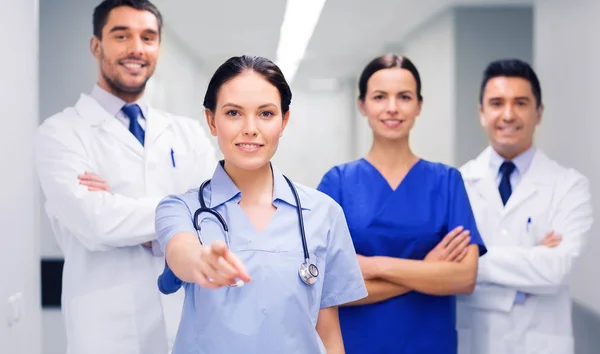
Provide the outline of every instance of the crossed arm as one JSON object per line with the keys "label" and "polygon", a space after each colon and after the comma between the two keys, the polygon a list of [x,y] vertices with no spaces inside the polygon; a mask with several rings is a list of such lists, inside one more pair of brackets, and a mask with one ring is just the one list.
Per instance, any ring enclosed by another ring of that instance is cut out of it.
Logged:
{"label": "crossed arm", "polygon": [[544,295],[556,293],[564,283],[567,276],[585,244],[585,236],[589,231],[593,222],[593,215],[588,180],[580,175],[565,177],[571,183],[562,183],[555,194],[563,196],[556,198],[549,227],[552,231],[547,235],[541,245],[529,248],[514,246],[501,246],[489,248],[488,253],[481,260],[477,283],[488,283],[516,290],[524,293]]}
{"label": "crossed arm", "polygon": [[[85,149],[74,132],[68,135],[65,128],[54,121],[40,126],[36,140],[36,165],[41,186],[56,219],[75,235],[86,248],[95,251],[101,251],[119,247],[138,245],[155,238],[153,223],[154,219],[154,211],[160,199],[151,197],[135,199],[118,193],[111,193],[92,186],[92,192],[78,184],[76,176],[84,171],[93,171],[93,163],[85,153]],[[56,131],[65,131],[59,136]]]}
{"label": "crossed arm", "polygon": [[470,245],[470,233],[461,227],[457,227],[446,235],[438,245],[421,261],[378,256],[370,257],[358,256],[366,286],[369,295],[365,298],[349,304],[349,306],[377,303],[395,297],[403,295],[413,290],[434,295],[442,295],[462,293],[468,294],[473,291],[477,272],[478,254],[478,245]]}

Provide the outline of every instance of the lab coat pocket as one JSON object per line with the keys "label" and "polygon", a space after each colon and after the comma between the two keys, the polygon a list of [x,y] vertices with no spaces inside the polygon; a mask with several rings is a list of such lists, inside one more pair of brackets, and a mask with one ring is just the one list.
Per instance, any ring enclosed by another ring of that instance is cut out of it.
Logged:
{"label": "lab coat pocket", "polygon": [[196,177],[199,163],[197,154],[193,150],[181,153],[174,151],[172,161],[171,160],[174,186],[178,194],[179,193],[185,193],[188,189],[199,186],[204,181],[196,180]]}
{"label": "lab coat pocket", "polygon": [[98,354],[142,354],[138,345],[138,334],[135,316],[135,304],[133,296],[133,289],[131,285],[122,285],[97,291],[92,293],[75,297],[67,304],[66,323],[69,328],[69,351],[75,353]]}
{"label": "lab coat pocket", "polygon": [[457,330],[458,334],[458,354],[471,354],[471,349],[470,351],[471,343],[471,331],[468,329],[459,329]]}
{"label": "lab coat pocket", "polygon": [[526,335],[526,354],[572,354],[574,351],[574,341],[572,336],[562,336],[539,333],[530,333]]}

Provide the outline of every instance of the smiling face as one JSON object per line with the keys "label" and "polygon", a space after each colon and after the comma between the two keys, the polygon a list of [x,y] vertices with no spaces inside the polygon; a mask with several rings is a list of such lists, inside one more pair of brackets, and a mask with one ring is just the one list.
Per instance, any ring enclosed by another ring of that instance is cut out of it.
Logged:
{"label": "smiling face", "polygon": [[505,77],[501,76],[490,79],[485,86],[482,103],[480,107],[480,122],[486,131],[492,146],[500,155],[507,159],[511,159],[527,150],[533,143],[533,138],[536,126],[540,124],[543,108],[538,106],[529,81],[518,77]]}
{"label": "smiling face", "polygon": [[229,166],[244,170],[256,170],[268,164],[275,153],[281,136],[289,119],[289,112],[282,113],[280,93],[277,88],[259,74],[251,70],[246,70],[223,84],[218,91],[215,111],[206,110],[206,117],[212,135],[217,137],[219,146],[224,156],[226,166]]}
{"label": "smiling face", "polygon": [[415,78],[410,71],[400,68],[390,68],[376,71],[368,80],[367,89],[364,100],[359,100],[359,108],[362,114],[368,118],[369,125],[373,131],[375,139],[398,140],[407,139],[417,117],[420,113],[421,103],[417,95],[417,84]]}
{"label": "smiling face", "polygon": [[91,49],[99,64],[100,68],[98,84],[106,90],[127,101],[132,101],[138,98],[143,93],[147,81],[154,73],[159,54],[160,47],[159,28],[158,21],[155,15],[148,11],[135,9],[127,6],[120,6],[111,10],[106,23],[102,29],[102,38],[93,37],[91,41]]}

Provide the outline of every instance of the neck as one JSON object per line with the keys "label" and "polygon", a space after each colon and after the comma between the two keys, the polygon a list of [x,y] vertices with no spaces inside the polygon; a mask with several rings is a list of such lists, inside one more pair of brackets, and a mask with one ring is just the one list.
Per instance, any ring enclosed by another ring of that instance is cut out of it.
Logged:
{"label": "neck", "polygon": [[134,92],[132,93],[123,91],[112,85],[109,85],[106,80],[101,79],[97,82],[99,86],[108,92],[121,99],[127,103],[137,102],[144,94],[144,89],[142,89],[138,92]]}
{"label": "neck", "polygon": [[273,174],[269,163],[255,170],[245,170],[225,161],[224,168],[226,172],[240,191],[242,195],[242,199],[239,203],[250,204],[261,204],[265,203],[272,204],[273,190]]}
{"label": "neck", "polygon": [[413,164],[418,158],[414,155],[409,146],[408,138],[400,140],[390,140],[374,137],[373,144],[370,151],[365,158],[375,166],[389,170],[403,169]]}
{"label": "neck", "polygon": [[532,147],[533,143],[528,143],[525,147],[521,148],[510,149],[494,146],[492,143],[492,147],[496,152],[496,153],[506,160],[512,160],[518,156],[522,154]]}

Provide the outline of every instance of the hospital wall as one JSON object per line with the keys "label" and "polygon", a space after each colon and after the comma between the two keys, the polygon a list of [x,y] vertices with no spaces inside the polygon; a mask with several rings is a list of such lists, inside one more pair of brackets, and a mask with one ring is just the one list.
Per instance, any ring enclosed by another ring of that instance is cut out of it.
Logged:
{"label": "hospital wall", "polygon": [[598,60],[600,56],[600,43],[597,38],[600,31],[600,2],[596,0],[578,0],[564,1],[546,0],[536,3],[534,27],[535,41],[534,61],[542,84],[545,110],[542,122],[538,132],[537,142],[550,156],[562,163],[578,170],[590,179],[595,221],[584,251],[572,274],[571,280],[573,296],[577,305],[587,309],[589,318],[595,318],[595,322],[586,324],[587,330],[594,328],[597,332],[589,337],[600,347],[600,278],[600,198],[600,140],[597,135],[600,130],[598,102],[600,75]]}
{"label": "hospital wall", "polygon": [[3,167],[0,188],[0,224],[2,231],[0,253],[0,268],[2,272],[0,284],[0,353],[10,353],[39,354],[41,349],[40,308],[39,259],[39,195],[33,163],[33,133],[38,123],[38,0],[20,1],[0,0],[0,8],[5,9],[10,6],[10,11],[0,11],[0,41],[3,53],[0,57],[0,141],[0,162]]}
{"label": "hospital wall", "polygon": [[293,96],[290,111],[290,121],[284,132],[277,152],[273,159],[274,164],[285,174],[295,181],[315,188],[323,176],[332,166],[346,162],[352,158],[351,124],[354,111],[353,87],[354,83],[347,82],[327,90],[317,90],[306,87],[297,88],[292,86]]}

